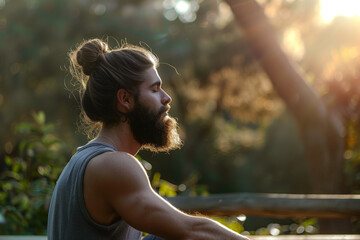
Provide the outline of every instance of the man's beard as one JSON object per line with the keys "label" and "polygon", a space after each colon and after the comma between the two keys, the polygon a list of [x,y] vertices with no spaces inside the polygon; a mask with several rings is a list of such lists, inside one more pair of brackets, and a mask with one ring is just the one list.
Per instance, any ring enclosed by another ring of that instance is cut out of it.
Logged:
{"label": "man's beard", "polygon": [[141,144],[143,149],[148,149],[155,152],[167,152],[176,149],[180,147],[182,143],[177,130],[178,129],[178,125],[175,119],[166,115],[167,108],[164,105],[157,113],[153,112],[141,102],[136,99],[134,109],[127,114],[128,119],[131,130],[136,141]]}

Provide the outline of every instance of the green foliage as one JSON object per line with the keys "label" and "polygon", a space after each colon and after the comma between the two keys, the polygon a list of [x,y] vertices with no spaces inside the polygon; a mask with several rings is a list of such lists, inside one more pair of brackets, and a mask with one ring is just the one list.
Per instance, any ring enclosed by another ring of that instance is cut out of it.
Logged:
{"label": "green foliage", "polygon": [[214,217],[211,219],[213,219],[221,224],[238,233],[243,233],[244,231],[243,221],[242,223],[238,218],[234,217]]}
{"label": "green foliage", "polygon": [[64,144],[53,135],[54,125],[45,123],[45,113],[41,111],[33,114],[33,121],[20,123],[16,126],[15,132],[23,138],[18,146],[18,150],[14,156],[5,156],[6,169],[0,174],[0,234],[46,234],[47,213],[51,195],[57,179],[67,161],[63,152]]}
{"label": "green foliage", "polygon": [[160,173],[155,173],[153,176],[152,184],[153,188],[157,189],[158,191],[161,196],[172,197],[177,195],[176,191],[178,190],[178,186],[175,185],[170,183],[170,182],[160,179]]}

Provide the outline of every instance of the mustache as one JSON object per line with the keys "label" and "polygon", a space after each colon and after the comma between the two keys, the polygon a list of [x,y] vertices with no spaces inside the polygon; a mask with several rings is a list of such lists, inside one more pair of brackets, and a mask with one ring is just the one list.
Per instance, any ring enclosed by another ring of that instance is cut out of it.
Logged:
{"label": "mustache", "polygon": [[167,106],[162,106],[160,110],[159,111],[158,115],[160,116],[164,114],[169,112],[171,108],[170,105],[165,105]]}

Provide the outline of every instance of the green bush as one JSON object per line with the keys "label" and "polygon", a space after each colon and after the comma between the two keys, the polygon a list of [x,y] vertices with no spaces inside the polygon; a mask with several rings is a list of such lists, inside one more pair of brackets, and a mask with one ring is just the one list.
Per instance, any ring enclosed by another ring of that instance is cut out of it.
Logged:
{"label": "green bush", "polygon": [[13,156],[5,156],[5,169],[0,176],[0,234],[46,234],[47,215],[50,198],[57,179],[66,163],[67,159],[64,154],[65,144],[58,139],[53,133],[54,129],[54,125],[45,123],[45,116],[44,112],[33,113],[33,120],[29,122],[24,122],[17,125],[14,132],[22,139],[19,144]]}

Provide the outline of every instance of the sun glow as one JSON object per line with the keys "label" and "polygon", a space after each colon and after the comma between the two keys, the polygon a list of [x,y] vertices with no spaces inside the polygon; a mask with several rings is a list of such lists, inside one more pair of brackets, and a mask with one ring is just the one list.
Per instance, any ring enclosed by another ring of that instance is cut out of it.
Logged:
{"label": "sun glow", "polygon": [[348,17],[352,17],[356,15],[359,16],[360,14],[360,0],[321,0],[321,16],[324,22],[331,22],[334,17],[340,15],[346,16]]}

